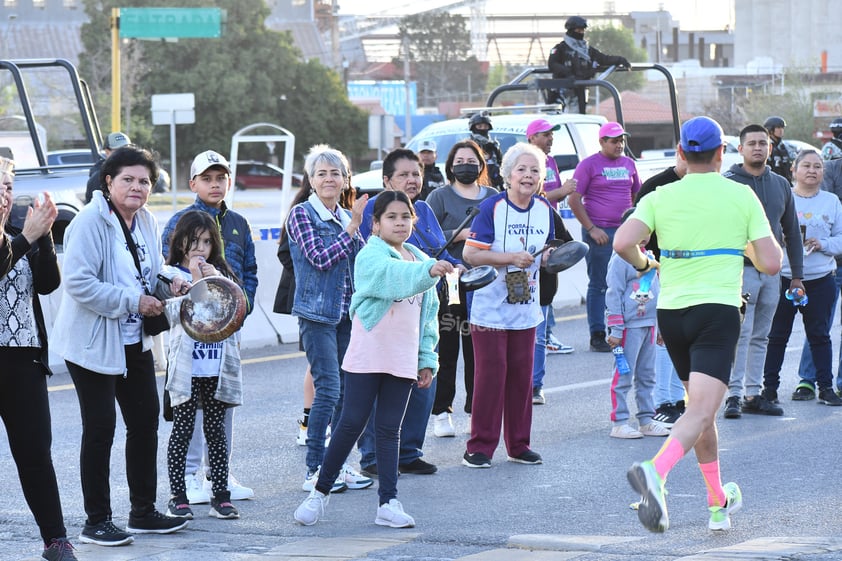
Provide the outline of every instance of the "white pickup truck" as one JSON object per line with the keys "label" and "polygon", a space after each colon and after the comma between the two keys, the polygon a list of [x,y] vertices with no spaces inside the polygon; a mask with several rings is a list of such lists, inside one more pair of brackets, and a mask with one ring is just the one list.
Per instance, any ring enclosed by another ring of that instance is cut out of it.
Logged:
{"label": "white pickup truck", "polygon": [[[507,92],[525,92],[534,96],[538,90],[557,86],[553,80],[542,80],[533,78],[549,73],[546,68],[529,68],[509,83],[494,89],[487,102],[487,107],[471,109],[470,114],[486,110],[491,117],[493,125],[490,136],[499,142],[502,154],[515,143],[526,140],[526,127],[532,121],[540,118],[562,126],[555,134],[551,152],[557,163],[562,181],[570,177],[580,161],[600,150],[598,130],[607,119],[600,115],[569,113],[563,112],[563,107],[557,105],[511,106],[505,107],[495,106],[495,101]],[[406,148],[416,151],[422,140],[434,140],[437,146],[437,165],[444,171],[444,163],[453,144],[470,136],[468,116],[432,124],[424,128],[407,143]],[[647,64],[632,64],[632,70],[654,70],[665,74],[672,104],[675,136],[672,146],[676,146],[679,128],[674,82],[667,69],[659,65]],[[361,192],[373,193],[383,189],[381,170],[372,170],[352,176],[353,185]],[[642,181],[673,164],[674,157],[650,157],[636,160],[636,164]],[[620,95],[612,85],[603,79],[611,72],[606,72],[599,79],[572,83],[576,86],[605,88],[615,101],[615,113],[622,123],[622,104]],[[572,213],[562,204],[561,211],[565,218],[572,218]]]}
{"label": "white pickup truck", "polygon": [[51,230],[58,252],[62,247],[64,230],[82,207],[91,163],[51,165],[48,160],[48,146],[64,149],[86,150],[92,162],[100,157],[98,151],[101,135],[88,88],[71,63],[63,59],[28,59],[24,60],[0,60],[0,88],[8,93],[8,103],[0,107],[0,155],[13,158],[16,163],[13,206],[10,221],[20,227],[28,208],[42,192],[49,192],[60,212]]}

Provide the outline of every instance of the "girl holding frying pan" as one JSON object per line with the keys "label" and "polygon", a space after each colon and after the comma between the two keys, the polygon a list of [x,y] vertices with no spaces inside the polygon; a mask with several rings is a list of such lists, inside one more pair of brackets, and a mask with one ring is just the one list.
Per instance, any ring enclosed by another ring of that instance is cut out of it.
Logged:
{"label": "girl holding frying pan", "polygon": [[546,200],[538,196],[545,174],[545,155],[536,146],[518,142],[506,152],[500,167],[508,190],[482,202],[463,250],[463,260],[474,266],[489,265],[498,269],[497,279],[474,292],[470,320],[470,329],[474,347],[475,371],[471,433],[463,459],[465,467],[488,468],[500,437],[501,424],[509,461],[525,464],[540,464],[542,457],[530,448],[532,409],[532,375],[536,328],[543,321],[539,301],[539,262],[534,255],[555,238],[552,208]]}

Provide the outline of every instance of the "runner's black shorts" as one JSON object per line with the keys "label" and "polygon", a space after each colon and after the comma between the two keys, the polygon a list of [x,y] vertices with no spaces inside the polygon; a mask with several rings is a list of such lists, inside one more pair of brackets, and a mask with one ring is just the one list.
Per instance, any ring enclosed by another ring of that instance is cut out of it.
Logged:
{"label": "runner's black shorts", "polygon": [[702,304],[680,309],[657,309],[657,316],[659,329],[670,357],[681,381],[688,381],[690,372],[700,372],[715,378],[727,385],[729,380],[741,327],[739,309],[733,306],[718,304]]}

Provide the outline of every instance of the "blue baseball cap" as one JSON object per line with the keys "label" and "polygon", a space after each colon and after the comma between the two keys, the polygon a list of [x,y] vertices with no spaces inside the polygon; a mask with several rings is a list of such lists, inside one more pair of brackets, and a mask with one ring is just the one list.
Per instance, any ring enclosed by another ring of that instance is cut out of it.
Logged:
{"label": "blue baseball cap", "polygon": [[699,116],[691,119],[682,124],[680,144],[682,148],[685,152],[703,152],[713,150],[724,145],[723,131],[720,125],[714,120],[705,116]]}

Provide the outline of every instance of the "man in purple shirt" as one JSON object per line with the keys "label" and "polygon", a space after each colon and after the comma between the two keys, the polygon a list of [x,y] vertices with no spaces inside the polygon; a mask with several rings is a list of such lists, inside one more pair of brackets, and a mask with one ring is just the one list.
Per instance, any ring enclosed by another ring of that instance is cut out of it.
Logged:
{"label": "man in purple shirt", "polygon": [[576,190],[568,197],[570,208],[582,226],[582,240],[590,246],[586,258],[589,281],[586,298],[586,305],[590,334],[590,350],[596,352],[610,352],[611,348],[605,340],[605,301],[607,265],[612,253],[613,238],[624,211],[633,206],[633,200],[641,185],[634,161],[623,154],[628,134],[618,122],[607,122],[599,129],[600,152],[580,161],[574,173],[574,178],[577,182]]}

